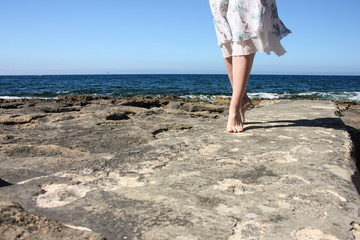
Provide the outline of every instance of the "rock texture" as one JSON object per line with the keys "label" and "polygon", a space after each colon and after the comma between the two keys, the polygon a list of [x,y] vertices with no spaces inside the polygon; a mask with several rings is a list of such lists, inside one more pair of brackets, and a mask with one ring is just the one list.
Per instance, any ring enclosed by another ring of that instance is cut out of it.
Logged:
{"label": "rock texture", "polygon": [[[66,235],[78,238],[99,239],[100,235],[109,239],[180,239],[240,239],[244,240],[267,239],[298,239],[358,239],[359,227],[360,199],[353,182],[356,177],[355,165],[350,155],[353,145],[342,121],[335,113],[338,109],[334,103],[323,101],[262,101],[258,107],[248,112],[245,133],[231,134],[225,132],[228,103],[224,102],[211,103],[198,100],[184,100],[172,95],[161,98],[97,98],[81,96],[63,98],[56,100],[3,100],[0,104],[0,176],[1,180],[0,201],[8,201],[0,205],[0,236],[14,237],[21,231],[20,238],[27,239],[33,233],[40,237],[59,239]],[[15,211],[32,219],[29,224],[21,225],[18,220],[9,220]]]}
{"label": "rock texture", "polygon": [[52,220],[45,217],[41,217],[27,212],[18,204],[7,202],[0,202],[0,239],[32,239],[36,240],[41,239],[54,239],[99,240],[105,239],[98,234],[94,234],[89,230],[85,228],[78,228],[71,226],[65,226],[65,225]]}

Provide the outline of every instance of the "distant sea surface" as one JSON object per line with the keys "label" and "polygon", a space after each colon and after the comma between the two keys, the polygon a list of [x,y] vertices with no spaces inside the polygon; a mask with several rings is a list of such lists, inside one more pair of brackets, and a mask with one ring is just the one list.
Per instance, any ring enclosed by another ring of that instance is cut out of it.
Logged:
{"label": "distant sea surface", "polygon": [[[0,98],[10,99],[13,98],[56,98],[60,96],[77,95],[110,96],[118,97],[141,96],[163,96],[169,94],[176,94],[183,98],[203,98],[211,101],[216,97],[227,97],[231,96],[231,85],[226,75],[194,74],[168,74],[117,75],[110,74],[106,75],[45,75],[37,76],[33,75],[19,76],[8,76],[0,75]],[[255,74],[250,76],[247,89],[250,97],[257,98],[284,99],[313,99],[350,100],[360,103],[360,76],[290,75],[259,75]]]}

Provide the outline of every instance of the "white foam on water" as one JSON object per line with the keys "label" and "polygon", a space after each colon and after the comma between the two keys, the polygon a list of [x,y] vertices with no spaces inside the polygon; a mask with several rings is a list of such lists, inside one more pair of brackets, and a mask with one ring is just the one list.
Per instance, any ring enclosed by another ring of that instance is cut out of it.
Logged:
{"label": "white foam on water", "polygon": [[305,96],[326,99],[330,99],[335,101],[338,100],[347,100],[354,101],[360,103],[360,92],[302,92],[304,93],[299,93],[294,95],[300,96],[307,97]]}
{"label": "white foam on water", "polygon": [[71,92],[69,91],[57,91],[56,94],[68,94]]}
{"label": "white foam on water", "polygon": [[314,95],[321,94],[321,92],[302,92],[304,93],[299,93],[296,95],[305,96]]}
{"label": "white foam on water", "polygon": [[33,99],[35,98],[40,99],[58,99],[58,97],[24,97],[8,96],[0,96],[0,99],[8,100],[19,99]]}
{"label": "white foam on water", "polygon": [[[273,93],[265,92],[251,93],[247,93],[250,98],[276,99],[286,99],[307,98],[311,98],[330,99],[334,101],[339,100],[348,100],[360,103],[360,92],[322,92],[310,91],[312,92],[290,93]],[[213,101],[216,97],[227,98],[231,97],[231,95],[214,95],[198,94],[200,95],[192,94],[187,95],[181,95],[180,97],[184,99],[191,98],[196,98],[203,99],[209,101]],[[58,97],[28,97],[6,96],[0,96],[0,99],[10,100],[13,99],[31,99],[35,98],[42,99],[58,99]],[[152,97],[160,97],[164,96],[159,94],[157,95],[153,95]]]}
{"label": "white foam on water", "polygon": [[352,95],[354,96],[349,97],[349,100],[354,101],[358,103],[360,103],[360,92],[356,92]]}
{"label": "white foam on water", "polygon": [[[339,100],[347,100],[354,101],[360,103],[360,92],[318,92],[312,91],[314,92],[291,93],[270,93],[266,92],[252,93],[247,93],[250,98],[274,99],[286,99],[307,98],[311,98],[330,99],[334,101]],[[227,98],[232,97],[229,95],[183,95],[179,97],[184,99],[189,98],[198,98],[203,99],[209,101],[213,101],[216,97]]]}
{"label": "white foam on water", "polygon": [[248,96],[251,98],[260,98],[273,99],[277,99],[281,97],[281,94],[273,93],[260,92],[258,93],[248,93]]}
{"label": "white foam on water", "polygon": [[0,96],[0,99],[10,100],[13,99],[31,99],[31,97],[22,97],[8,96]]}

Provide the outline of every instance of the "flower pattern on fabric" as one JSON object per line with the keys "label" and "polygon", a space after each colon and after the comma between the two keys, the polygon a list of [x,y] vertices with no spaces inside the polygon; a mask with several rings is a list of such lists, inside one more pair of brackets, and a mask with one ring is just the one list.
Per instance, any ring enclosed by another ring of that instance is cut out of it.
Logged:
{"label": "flower pattern on fabric", "polygon": [[282,38],[292,32],[285,27],[285,26],[279,18],[276,4],[276,0],[209,0],[219,46],[230,41],[237,42],[241,42],[251,38],[258,37],[261,31],[267,31],[273,35]]}

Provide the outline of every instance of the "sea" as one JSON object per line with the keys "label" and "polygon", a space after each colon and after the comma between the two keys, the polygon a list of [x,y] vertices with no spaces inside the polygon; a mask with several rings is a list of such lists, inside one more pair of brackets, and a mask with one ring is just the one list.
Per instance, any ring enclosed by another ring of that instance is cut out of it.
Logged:
{"label": "sea", "polygon": [[[227,75],[221,74],[106,74],[104,75],[25,75],[21,76],[11,75],[0,75],[0,98],[5,99],[28,98],[58,98],[59,96],[78,95],[107,96],[120,97],[143,96],[159,97],[170,94],[174,94],[184,98],[199,98],[211,101],[216,97],[231,97],[231,86]],[[252,98],[283,99],[315,99],[348,100],[360,103],[360,76],[306,75],[276,75],[252,74],[249,79],[247,89],[248,95]]]}

